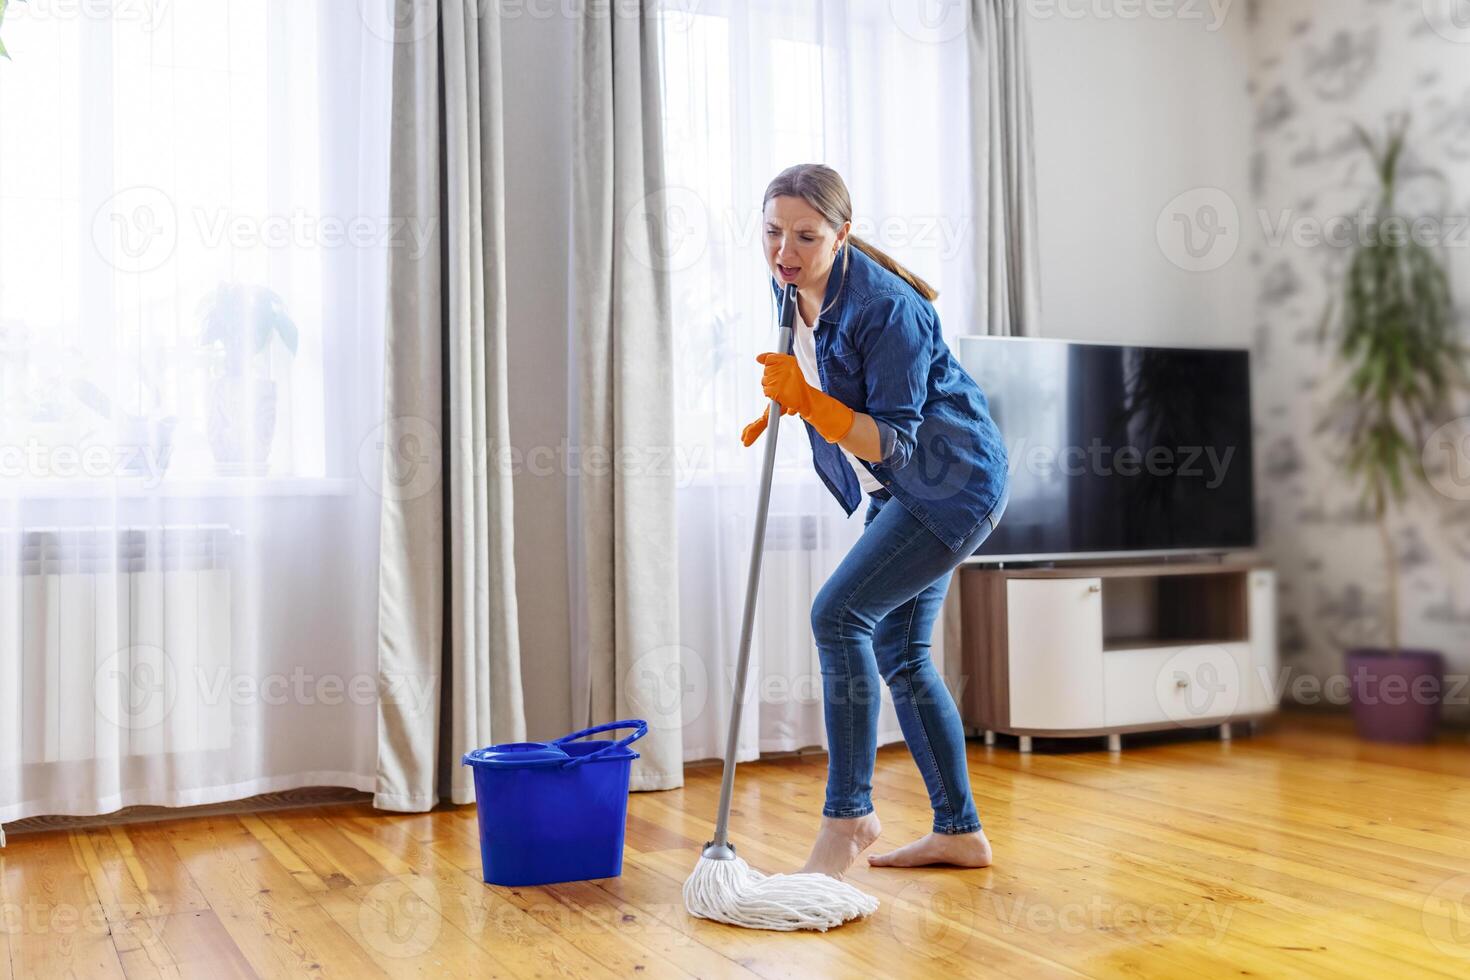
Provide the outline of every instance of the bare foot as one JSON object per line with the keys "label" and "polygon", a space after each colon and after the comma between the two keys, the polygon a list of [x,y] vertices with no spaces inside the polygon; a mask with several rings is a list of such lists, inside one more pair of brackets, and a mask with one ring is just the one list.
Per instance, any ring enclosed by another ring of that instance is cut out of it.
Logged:
{"label": "bare foot", "polygon": [[967,834],[949,834],[931,833],[916,841],[888,853],[868,856],[870,865],[877,867],[914,867],[926,865],[945,864],[968,868],[983,868],[991,865],[992,853],[990,845],[982,830]]}
{"label": "bare foot", "polygon": [[840,879],[862,851],[872,844],[881,834],[881,826],[875,812],[856,818],[839,818],[823,817],[820,829],[807,862],[801,871],[821,873]]}

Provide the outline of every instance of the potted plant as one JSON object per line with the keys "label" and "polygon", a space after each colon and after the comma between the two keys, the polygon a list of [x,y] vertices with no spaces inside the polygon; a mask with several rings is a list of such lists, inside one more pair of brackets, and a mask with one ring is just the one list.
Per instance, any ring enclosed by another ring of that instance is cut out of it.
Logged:
{"label": "potted plant", "polygon": [[[173,448],[172,439],[178,421],[176,416],[157,410],[144,414],[129,411],[115,404],[113,399],[91,382],[79,379],[72,382],[72,390],[77,399],[101,417],[113,423],[112,446],[118,452],[117,471],[121,476],[147,478],[154,481],[162,480],[170,462]],[[156,386],[145,383],[143,387],[152,396],[151,400],[157,403],[159,392]]]}
{"label": "potted plant", "polygon": [[1360,736],[1377,741],[1422,742],[1435,738],[1443,676],[1443,655],[1437,651],[1401,647],[1399,558],[1389,523],[1390,513],[1405,501],[1411,485],[1423,486],[1422,449],[1429,433],[1449,411],[1451,395],[1466,384],[1465,363],[1447,271],[1434,248],[1413,236],[1395,200],[1403,179],[1408,119],[1393,119],[1381,143],[1359,126],[1357,136],[1371,158],[1377,182],[1376,205],[1349,258],[1336,315],[1330,307],[1323,328],[1335,319],[1336,356],[1343,375],[1341,386],[1318,430],[1332,429],[1340,436],[1342,471],[1359,486],[1364,504],[1374,516],[1382,544],[1385,581],[1384,637],[1388,646],[1348,649],[1346,659],[1354,720]]}
{"label": "potted plant", "polygon": [[[9,0],[0,0],[0,26],[3,26],[4,17]],[[0,58],[10,59],[8,53],[3,42],[3,38],[0,38]]]}
{"label": "potted plant", "polygon": [[291,357],[297,350],[298,332],[280,296],[266,287],[238,283],[219,284],[200,304],[200,342],[212,355],[207,434],[218,471],[229,474],[264,474],[274,437],[277,412],[277,384],[271,369],[273,344],[278,341]]}

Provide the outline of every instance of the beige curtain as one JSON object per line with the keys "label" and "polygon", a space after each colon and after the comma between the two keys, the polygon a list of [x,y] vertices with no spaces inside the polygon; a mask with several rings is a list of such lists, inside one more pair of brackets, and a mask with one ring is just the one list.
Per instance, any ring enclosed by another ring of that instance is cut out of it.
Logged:
{"label": "beige curtain", "polygon": [[1022,0],[971,0],[969,24],[971,125],[978,274],[971,321],[973,332],[995,335],[1034,336],[1040,334],[1040,283],[1037,254],[1037,217],[1030,75],[1025,26],[1027,14]]}
{"label": "beige curtain", "polygon": [[465,0],[436,0],[437,19],[418,16],[399,28],[393,74],[390,214],[435,217],[439,239],[419,258],[397,249],[390,254],[386,352],[379,604],[379,756],[375,805],[393,810],[426,811],[443,797],[462,804],[473,800],[473,780],[459,758],[472,747],[525,739],[513,560],[512,481],[488,447],[509,445],[506,348],[500,40],[498,5]]}
{"label": "beige curtain", "polygon": [[585,11],[578,22],[574,90],[571,241],[574,303],[571,376],[581,465],[573,475],[572,604],[580,612],[573,652],[573,720],[580,726],[637,716],[650,722],[650,734],[634,746],[643,756],[633,765],[633,790],[663,789],[682,785],[682,729],[674,472],[673,356],[663,184],[659,48],[652,2],[613,4],[613,16]]}

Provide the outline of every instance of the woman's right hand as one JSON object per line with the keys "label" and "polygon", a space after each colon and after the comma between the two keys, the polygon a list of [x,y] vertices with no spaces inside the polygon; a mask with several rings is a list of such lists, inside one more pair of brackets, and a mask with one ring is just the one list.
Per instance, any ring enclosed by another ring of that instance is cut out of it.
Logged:
{"label": "woman's right hand", "polygon": [[[760,418],[747,425],[742,431],[741,438],[744,446],[748,448],[760,437],[767,427],[769,419],[769,406]],[[796,410],[783,407],[783,415],[789,415],[796,414]]]}

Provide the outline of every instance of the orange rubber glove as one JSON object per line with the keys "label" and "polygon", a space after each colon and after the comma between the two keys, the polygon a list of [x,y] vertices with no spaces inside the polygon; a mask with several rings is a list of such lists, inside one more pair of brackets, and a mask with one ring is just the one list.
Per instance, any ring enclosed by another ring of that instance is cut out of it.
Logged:
{"label": "orange rubber glove", "polygon": [[854,411],[841,402],[807,383],[793,354],[763,353],[756,358],[765,367],[762,382],[763,392],[767,397],[776,399],[786,413],[795,410],[829,443],[837,443],[849,433],[855,418]]}
{"label": "orange rubber glove", "polygon": [[[741,438],[744,446],[748,448],[761,436],[768,426],[769,416],[769,406],[760,418],[749,424],[742,431]],[[796,409],[788,408],[783,405],[783,415],[796,415]]]}

